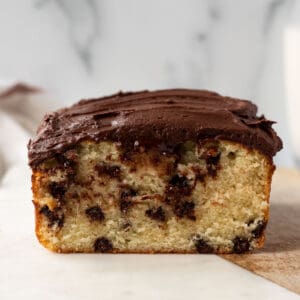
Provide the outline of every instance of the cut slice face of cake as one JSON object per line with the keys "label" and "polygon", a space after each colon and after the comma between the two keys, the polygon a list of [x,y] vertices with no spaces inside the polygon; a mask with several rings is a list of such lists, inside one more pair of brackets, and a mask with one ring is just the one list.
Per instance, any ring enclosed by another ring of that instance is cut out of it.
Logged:
{"label": "cut slice face of cake", "polygon": [[281,141],[272,128],[272,121],[257,116],[257,107],[250,102],[221,96],[216,93],[206,91],[177,89],[150,92],[120,93],[99,99],[83,100],[72,106],[46,115],[38,129],[36,137],[29,142],[29,160],[32,171],[32,185],[36,222],[36,235],[43,246],[57,252],[143,253],[243,253],[263,246],[265,229],[269,218],[269,199],[272,175],[274,170],[273,157],[282,147]]}

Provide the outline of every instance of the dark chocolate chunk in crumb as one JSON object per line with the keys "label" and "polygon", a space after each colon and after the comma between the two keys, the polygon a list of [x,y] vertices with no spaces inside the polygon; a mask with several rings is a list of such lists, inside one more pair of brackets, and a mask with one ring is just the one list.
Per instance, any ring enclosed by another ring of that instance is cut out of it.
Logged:
{"label": "dark chocolate chunk in crumb", "polygon": [[233,241],[234,246],[233,247],[233,252],[239,254],[244,253],[248,251],[249,251],[250,245],[249,240],[245,238],[240,237],[236,237]]}
{"label": "dark chocolate chunk in crumb", "polygon": [[172,208],[176,216],[180,218],[186,217],[192,220],[196,220],[194,213],[194,209],[195,205],[192,201],[185,200],[186,197],[190,195],[194,187],[190,185],[188,178],[185,176],[180,176],[176,173],[171,179],[166,189],[166,194],[165,201],[168,205],[172,206]]}
{"label": "dark chocolate chunk in crumb", "polygon": [[120,179],[121,174],[121,170],[120,167],[115,165],[102,164],[100,165],[96,165],[95,168],[99,176],[103,175],[107,175],[112,178],[115,178]]}
{"label": "dark chocolate chunk in crumb", "polygon": [[215,162],[219,160],[220,156],[220,153],[218,156],[213,159],[214,163],[209,162],[207,162],[207,171],[210,176],[214,178],[217,176],[217,171],[219,170],[219,166],[217,162],[216,164]]}
{"label": "dark chocolate chunk in crumb", "polygon": [[77,159],[78,159],[78,155],[76,151],[76,150],[72,149],[74,150],[69,150],[67,151],[63,154],[56,154],[55,157],[57,161],[60,165],[66,169],[66,168],[75,167]]}
{"label": "dark chocolate chunk in crumb", "polygon": [[127,199],[133,197],[137,195],[137,193],[134,189],[128,188],[123,189],[121,192],[121,196],[120,194],[121,199]]}
{"label": "dark chocolate chunk in crumb", "polygon": [[266,222],[262,220],[260,220],[257,224],[256,228],[252,231],[252,236],[255,238],[260,238],[263,233],[266,227]]}
{"label": "dark chocolate chunk in crumb", "polygon": [[205,240],[201,239],[197,239],[195,242],[195,246],[199,254],[200,253],[212,253],[214,252],[214,248],[208,244]]}
{"label": "dark chocolate chunk in crumb", "polygon": [[138,194],[137,193],[135,190],[134,190],[130,188],[126,188],[122,190],[120,194],[120,209],[122,213],[127,213],[132,205],[133,204],[131,200],[130,199]]}
{"label": "dark chocolate chunk in crumb", "polygon": [[172,177],[169,183],[170,186],[173,186],[181,190],[182,193],[185,194],[189,193],[190,191],[189,181],[188,181],[187,177],[183,176],[180,176],[176,174],[176,175]]}
{"label": "dark chocolate chunk in crumb", "polygon": [[176,174],[172,177],[167,186],[165,192],[166,197],[165,199],[166,203],[174,207],[174,206],[177,202],[181,201],[182,198],[190,195],[192,191],[193,187],[189,185],[189,180],[184,176],[180,176]]}
{"label": "dark chocolate chunk in crumb", "polygon": [[78,158],[78,154],[77,154],[76,150],[72,149],[74,150],[69,150],[67,151],[63,154],[56,154],[55,157],[58,164],[58,168],[64,170],[62,171],[66,172],[68,180],[71,181],[74,179],[76,171],[76,167]]}
{"label": "dark chocolate chunk in crumb", "polygon": [[206,163],[210,165],[214,165],[214,166],[218,165],[220,158],[221,154],[219,151],[218,153],[214,153],[207,156],[206,159]]}
{"label": "dark chocolate chunk in crumb", "polygon": [[101,208],[97,205],[98,206],[94,206],[87,209],[86,210],[85,212],[88,217],[93,221],[103,221],[105,218],[105,216]]}
{"label": "dark chocolate chunk in crumb", "polygon": [[55,225],[56,225],[60,228],[63,227],[64,221],[64,215],[63,213],[59,214],[58,211],[54,211],[50,210],[48,206],[46,205],[45,205],[40,209],[39,213],[44,215],[48,220],[48,226],[51,227]]}
{"label": "dark chocolate chunk in crumb", "polygon": [[221,156],[221,152],[219,151],[217,146],[213,146],[206,150],[202,157],[203,158],[205,159],[207,168],[207,172],[211,177],[215,178],[217,174],[217,172],[220,168],[220,164],[219,164]]}
{"label": "dark chocolate chunk in crumb", "polygon": [[196,220],[194,208],[195,208],[195,206],[194,202],[190,201],[179,201],[175,204],[174,209],[174,214],[180,218],[187,217],[187,218],[192,220]]}
{"label": "dark chocolate chunk in crumb", "polygon": [[48,185],[48,189],[50,194],[56,199],[61,200],[63,199],[67,189],[67,183],[64,181],[60,181],[62,182],[50,182]]}
{"label": "dark chocolate chunk in crumb", "polygon": [[120,209],[122,213],[127,213],[131,207],[133,203],[132,202],[132,201],[125,199],[121,199],[120,202]]}
{"label": "dark chocolate chunk in crumb", "polygon": [[106,253],[112,252],[113,248],[113,246],[111,242],[106,238],[104,237],[99,237],[101,238],[97,238],[94,243],[94,250],[95,252]]}
{"label": "dark chocolate chunk in crumb", "polygon": [[165,212],[161,206],[157,208],[152,208],[145,211],[145,215],[152,219],[162,222],[166,221],[166,217]]}

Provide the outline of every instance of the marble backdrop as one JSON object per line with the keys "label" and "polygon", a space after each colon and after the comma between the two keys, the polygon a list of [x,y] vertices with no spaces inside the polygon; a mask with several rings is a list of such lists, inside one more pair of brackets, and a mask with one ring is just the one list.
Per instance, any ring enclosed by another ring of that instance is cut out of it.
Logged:
{"label": "marble backdrop", "polygon": [[0,79],[17,79],[42,86],[53,95],[53,99],[68,104],[81,98],[103,95],[120,90],[132,90],[180,87],[212,89],[224,94],[253,100],[268,117],[278,121],[277,129],[284,140],[286,147],[277,157],[277,163],[288,166],[293,165],[289,143],[289,137],[286,119],[285,86],[283,51],[283,30],[287,25],[294,4],[293,0],[128,0],[0,0]]}

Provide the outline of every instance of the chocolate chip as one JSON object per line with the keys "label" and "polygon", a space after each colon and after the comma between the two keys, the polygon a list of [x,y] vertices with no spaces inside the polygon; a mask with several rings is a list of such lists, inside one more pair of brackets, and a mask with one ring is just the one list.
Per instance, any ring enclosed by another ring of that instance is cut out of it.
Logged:
{"label": "chocolate chip", "polygon": [[59,165],[58,164],[58,169],[60,169],[64,171],[67,174],[68,180],[72,181],[74,179],[76,172],[76,166],[78,158],[78,155],[76,151],[77,150],[71,149],[62,154],[56,154],[55,158]]}
{"label": "chocolate chip", "polygon": [[234,245],[233,248],[233,252],[239,254],[249,251],[250,245],[250,244],[247,238],[236,237],[233,241]]}
{"label": "chocolate chip", "polygon": [[127,213],[132,205],[133,204],[132,201],[123,199],[124,200],[120,200],[120,209],[122,213]]}
{"label": "chocolate chip", "polygon": [[207,167],[207,171],[210,176],[214,178],[216,177],[218,169],[219,169],[218,163],[219,163],[221,153],[220,155],[220,153],[215,157],[209,157],[206,161]]}
{"label": "chocolate chip", "polygon": [[161,206],[157,208],[152,208],[145,211],[145,215],[152,219],[162,222],[164,222],[166,219],[165,212]]}
{"label": "chocolate chip", "polygon": [[262,220],[260,220],[257,224],[256,228],[252,231],[252,236],[255,238],[259,238],[262,234],[264,231],[266,227],[266,222]]}
{"label": "chocolate chip", "polygon": [[63,226],[64,222],[64,214],[58,214],[57,212],[53,211],[51,211],[47,205],[45,205],[40,209],[39,213],[44,215],[48,220],[49,221],[48,226],[51,227],[55,225],[56,225],[60,228]]}
{"label": "chocolate chip", "polygon": [[121,196],[120,196],[122,200],[125,199],[127,199],[133,197],[137,195],[137,193],[134,189],[130,188],[126,188],[121,191]]}
{"label": "chocolate chip", "polygon": [[133,205],[132,201],[130,199],[138,194],[137,193],[135,190],[134,190],[130,188],[126,188],[122,190],[120,196],[120,209],[122,213],[127,213],[132,205]]}
{"label": "chocolate chip", "polygon": [[214,252],[214,248],[207,243],[207,242],[202,239],[197,239],[195,242],[195,246],[199,254],[200,253],[212,253]]}
{"label": "chocolate chip", "polygon": [[88,217],[93,221],[103,221],[105,218],[105,216],[100,206],[94,206],[89,208],[85,210],[85,212]]}
{"label": "chocolate chip", "polygon": [[180,218],[187,217],[187,218],[192,220],[196,220],[195,214],[194,210],[195,206],[194,202],[186,201],[179,201],[175,204],[174,211],[175,215],[179,217]]}
{"label": "chocolate chip", "polygon": [[216,166],[219,162],[221,154],[222,153],[218,153],[215,155],[216,154],[208,156],[206,159],[206,163],[210,165],[214,165]]}
{"label": "chocolate chip", "polygon": [[60,182],[50,182],[48,185],[48,189],[50,194],[56,199],[61,200],[63,199],[67,189],[67,183],[64,181]]}
{"label": "chocolate chip", "polygon": [[68,156],[66,152],[66,155],[62,154],[56,154],[56,156],[55,157],[59,165],[65,169],[67,168],[74,167],[75,161],[71,159],[66,157],[67,156]]}
{"label": "chocolate chip", "polygon": [[171,179],[168,186],[166,188],[165,196],[165,201],[168,205],[172,206],[172,208],[175,214],[176,215],[181,218],[186,217],[192,220],[196,220],[194,213],[194,203],[183,199],[191,194],[193,187],[189,185],[189,181],[186,176],[180,176],[176,173]]}
{"label": "chocolate chip", "polygon": [[180,189],[184,189],[189,188],[189,183],[188,179],[184,176],[180,176],[177,174],[174,176],[173,176],[169,182],[170,185],[178,187]]}
{"label": "chocolate chip", "polygon": [[99,239],[98,237],[94,243],[94,250],[95,252],[106,253],[112,252],[113,248],[113,246],[111,242],[106,238],[104,237],[100,237]]}
{"label": "chocolate chip", "polygon": [[221,152],[219,151],[217,146],[211,146],[211,147],[207,149],[201,157],[201,158],[205,159],[207,168],[207,172],[211,177],[215,178],[217,174],[218,169],[220,168],[219,164],[221,156]]}
{"label": "chocolate chip", "polygon": [[192,187],[189,184],[188,178],[184,176],[180,176],[176,174],[177,175],[173,176],[169,182],[168,186],[166,188],[166,202],[169,204],[173,204],[184,196],[186,196],[190,195],[192,191]]}
{"label": "chocolate chip", "polygon": [[120,167],[115,165],[102,164],[100,165],[96,165],[95,168],[99,176],[103,175],[107,175],[112,178],[115,178],[120,179],[121,171]]}

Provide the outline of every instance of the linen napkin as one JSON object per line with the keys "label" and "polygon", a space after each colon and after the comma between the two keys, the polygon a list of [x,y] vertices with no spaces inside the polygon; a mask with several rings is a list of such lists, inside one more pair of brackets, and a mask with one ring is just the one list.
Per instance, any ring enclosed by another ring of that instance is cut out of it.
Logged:
{"label": "linen napkin", "polygon": [[12,170],[19,167],[24,167],[27,163],[27,146],[30,136],[33,136],[38,124],[46,111],[51,110],[54,106],[54,102],[50,100],[49,96],[44,93],[41,89],[22,83],[5,83],[0,81],[0,184],[7,180],[17,180],[17,173],[12,174]]}

